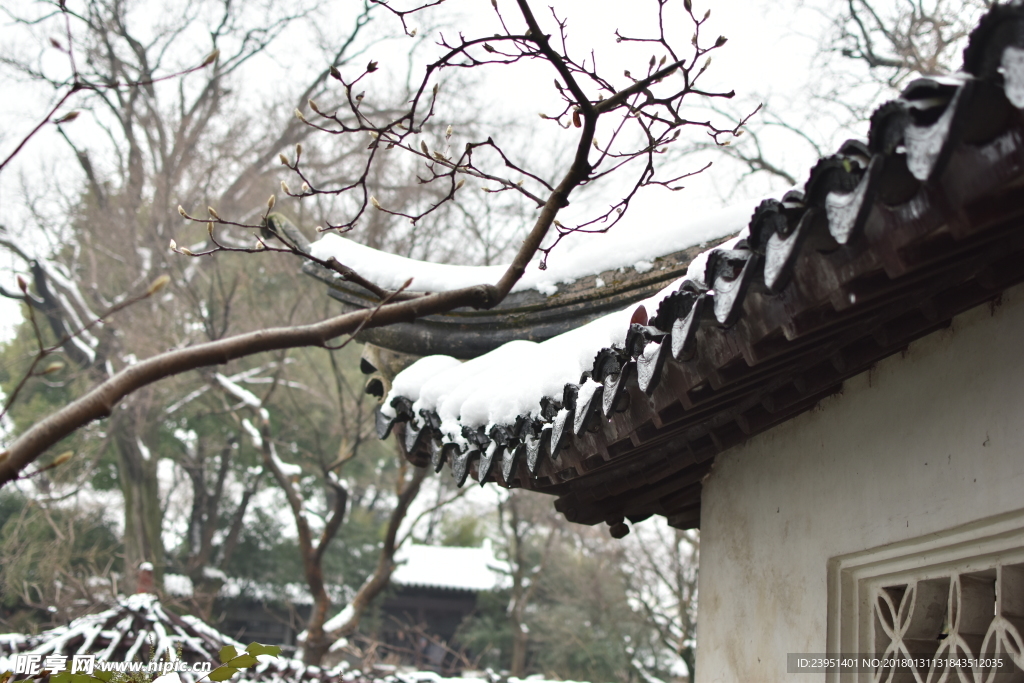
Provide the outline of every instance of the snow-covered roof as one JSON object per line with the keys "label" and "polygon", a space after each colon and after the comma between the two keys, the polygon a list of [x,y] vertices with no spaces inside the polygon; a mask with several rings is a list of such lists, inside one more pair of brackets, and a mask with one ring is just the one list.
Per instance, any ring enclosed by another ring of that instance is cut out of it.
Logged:
{"label": "snow-covered roof", "polygon": [[[736,233],[749,219],[748,207],[734,207],[695,217],[676,218],[639,225],[625,221],[603,234],[573,233],[564,238],[548,260],[546,270],[539,269],[539,256],[531,263],[511,291],[536,290],[545,294],[553,294],[560,284],[572,282],[586,276],[617,269],[634,269],[642,273],[650,269],[657,257]],[[498,281],[509,265],[466,266],[429,263],[379,251],[335,234],[327,234],[311,245],[311,254],[325,261],[333,257],[357,270],[361,276],[386,289],[398,289],[409,277],[414,278],[410,290],[437,292]]]}
{"label": "snow-covered roof", "polygon": [[428,456],[437,471],[447,462],[460,485],[472,470],[477,478],[559,495],[556,506],[571,522],[608,523],[614,536],[629,532],[623,520],[662,514],[681,529],[699,525],[701,484],[718,453],[807,410],[842,388],[842,382],[1024,278],[1023,195],[1019,190],[1024,171],[1024,40],[1017,28],[1024,23],[1024,4],[996,5],[972,33],[961,74],[912,81],[898,99],[879,108],[872,117],[868,142],[846,141],[836,154],[817,162],[803,188],[745,209],[749,219],[740,235],[694,259],[684,277],[650,298],[541,343],[513,341],[466,363],[436,356],[423,359],[398,375],[379,413],[378,432],[384,437],[394,425],[414,463]]}
{"label": "snow-covered roof", "polygon": [[489,540],[485,541],[482,547],[453,547],[412,544],[402,547],[396,554],[397,567],[392,575],[392,583],[403,586],[417,586],[480,592],[506,586],[509,580],[508,564],[496,558]]}
{"label": "snow-covered roof", "polygon": [[[521,414],[539,418],[542,409],[540,400],[561,398],[565,384],[578,382],[582,374],[590,370],[598,352],[605,347],[622,347],[637,305],[633,305],[543,342],[513,341],[493,351],[463,363],[449,356],[431,356],[421,359],[395,377],[392,388],[381,409],[381,415],[392,419],[398,414],[390,402],[393,397],[400,396],[411,401],[414,414],[436,412],[440,419],[440,431],[452,441],[464,445],[463,428],[488,430],[495,425],[512,425]],[[666,297],[677,290],[686,279],[703,282],[709,252],[704,252],[690,263],[686,277],[672,283],[639,305],[652,315]],[[739,240],[738,236],[718,247],[728,249]],[[746,227],[734,223],[729,226],[737,233]]]}
{"label": "snow-covered roof", "polygon": [[[509,295],[495,307],[486,309],[461,308],[379,328],[360,331],[358,340],[417,356],[440,354],[472,359],[513,340],[543,341],[592,321],[605,314],[646,299],[680,276],[697,253],[743,227],[747,216],[736,208],[701,216],[667,217],[663,220],[617,224],[606,234],[570,235],[549,255],[545,271],[534,261]],[[327,261],[332,256],[383,285],[398,287],[412,274],[412,288],[424,291],[441,291],[463,286],[495,282],[506,266],[478,267],[424,263],[370,249],[336,236],[319,241],[312,252]],[[308,262],[303,271],[327,284],[330,295],[350,311],[376,307],[377,299],[361,286],[340,277],[332,270]]]}
{"label": "snow-covered roof", "polygon": [[[120,599],[114,608],[75,619],[66,626],[61,626],[33,636],[14,634],[0,634],[0,671],[14,670],[11,654],[63,655],[94,654],[97,660],[115,662],[181,660],[188,663],[212,662],[216,667],[220,649],[229,644],[240,652],[245,650],[245,646],[191,615],[178,615],[164,608],[157,596],[149,593],[140,593]],[[344,669],[330,671],[288,658],[260,656],[261,662],[253,668],[245,669],[233,680],[239,683],[325,683],[340,676]],[[193,683],[201,674],[180,671],[182,683]],[[24,678],[26,674],[17,674],[14,679]]]}

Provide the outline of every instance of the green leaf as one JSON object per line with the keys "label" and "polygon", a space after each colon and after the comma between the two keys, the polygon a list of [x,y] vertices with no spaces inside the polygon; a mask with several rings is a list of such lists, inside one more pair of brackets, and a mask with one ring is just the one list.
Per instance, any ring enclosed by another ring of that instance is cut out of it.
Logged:
{"label": "green leaf", "polygon": [[112,680],[116,672],[112,671],[103,670],[95,669],[93,675],[94,677],[98,679],[107,683]]}
{"label": "green leaf", "polygon": [[79,674],[72,674],[70,679],[71,683],[96,683],[95,679],[92,675],[77,673]]}
{"label": "green leaf", "polygon": [[237,650],[233,646],[227,645],[220,650],[219,654],[219,658],[222,663],[226,663],[230,660],[237,656]]}
{"label": "green leaf", "polygon": [[226,681],[238,673],[239,669],[227,666],[220,666],[212,671],[208,676],[210,680],[215,682]]}
{"label": "green leaf", "polygon": [[50,675],[50,683],[71,683],[71,674],[66,671]]}
{"label": "green leaf", "polygon": [[237,668],[246,668],[257,665],[258,661],[256,657],[250,654],[242,654],[227,662],[230,666]]}
{"label": "green leaf", "polygon": [[278,656],[282,649],[278,646],[266,645],[256,642],[252,642],[247,646],[246,650],[249,654],[256,655],[263,655]]}

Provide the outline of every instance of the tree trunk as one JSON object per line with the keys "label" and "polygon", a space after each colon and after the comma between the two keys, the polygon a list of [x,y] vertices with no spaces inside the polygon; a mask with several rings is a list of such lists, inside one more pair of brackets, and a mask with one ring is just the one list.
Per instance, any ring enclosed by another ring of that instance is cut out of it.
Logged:
{"label": "tree trunk", "polygon": [[376,569],[372,575],[365,581],[350,603],[350,615],[347,621],[338,628],[326,633],[324,627],[329,600],[322,606],[317,602],[307,626],[307,635],[303,658],[306,665],[319,665],[333,643],[342,638],[348,637],[355,633],[364,614],[374,599],[388,586],[395,567],[394,554],[400,543],[397,537],[398,531],[408,512],[409,507],[418,494],[427,472],[426,468],[413,468],[412,476],[406,481],[404,467],[399,476],[401,484],[395,508],[392,512]]}
{"label": "tree trunk", "polygon": [[193,589],[191,604],[197,616],[208,623],[212,622],[214,602],[224,584],[223,579],[207,576],[204,572],[205,567],[189,574]]}
{"label": "tree trunk", "polygon": [[512,647],[510,675],[519,678],[523,678],[526,672],[527,654],[527,649],[529,640],[528,633],[519,619],[514,619],[512,625]]}
{"label": "tree trunk", "polygon": [[128,589],[134,591],[136,587],[138,568],[144,562],[153,563],[155,585],[161,588],[164,566],[164,551],[162,539],[162,511],[160,505],[156,458],[144,457],[135,428],[135,420],[123,413],[112,419],[111,429],[115,435],[113,440],[118,452],[118,478],[124,498],[124,514],[125,576]]}
{"label": "tree trunk", "polygon": [[684,648],[680,654],[687,668],[689,677],[689,682],[692,683],[695,679],[695,649],[688,646]]}

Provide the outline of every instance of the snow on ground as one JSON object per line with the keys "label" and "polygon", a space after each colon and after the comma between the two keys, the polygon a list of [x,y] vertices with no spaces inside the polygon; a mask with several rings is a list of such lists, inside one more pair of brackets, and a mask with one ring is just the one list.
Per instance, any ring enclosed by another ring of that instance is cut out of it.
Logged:
{"label": "snow on ground", "polygon": [[[536,257],[512,291],[536,290],[549,295],[555,292],[558,284],[572,282],[581,277],[619,268],[634,268],[643,273],[651,269],[655,258],[732,234],[746,226],[752,212],[752,204],[743,204],[681,220],[675,218],[639,225],[623,222],[605,234],[574,233],[563,239],[550,256],[545,270],[539,269]],[[314,257],[326,260],[332,257],[385,289],[398,289],[409,277],[413,278],[412,290],[435,292],[497,282],[508,266],[464,266],[430,263],[381,252],[335,234],[327,234],[311,246]]]}

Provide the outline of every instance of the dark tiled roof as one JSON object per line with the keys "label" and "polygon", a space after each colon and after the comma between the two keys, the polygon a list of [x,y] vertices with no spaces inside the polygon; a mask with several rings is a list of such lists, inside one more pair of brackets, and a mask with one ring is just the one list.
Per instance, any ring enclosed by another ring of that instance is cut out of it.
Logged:
{"label": "dark tiled roof", "polygon": [[[412,322],[365,330],[356,335],[359,340],[394,350],[421,356],[443,354],[462,359],[477,357],[513,340],[544,341],[609,313],[649,297],[667,284],[685,274],[688,263],[707,246],[688,248],[660,257],[646,273],[623,269],[602,272],[558,287],[558,291],[550,296],[535,290],[513,292],[499,305],[489,310],[461,308],[449,313],[427,316]],[[304,266],[304,271],[328,284],[330,296],[351,310],[374,308],[379,302],[373,295],[357,285],[338,278],[332,271],[310,262]],[[598,280],[605,283],[604,288],[594,286]],[[712,245],[723,240],[713,240]]]}
{"label": "dark tiled roof", "polygon": [[539,411],[489,430],[464,428],[464,441],[442,432],[436,413],[413,414],[412,401],[399,395],[388,399],[398,417],[378,419],[382,437],[393,427],[414,461],[449,465],[460,484],[468,476],[557,495],[556,507],[572,522],[611,524],[613,536],[625,533],[624,518],[636,521],[658,513],[680,528],[699,526],[701,484],[716,454],[804,411],[840,389],[843,381],[928,333],[947,325],[954,315],[995,297],[1024,278],[1024,10],[1015,5],[994,7],[971,35],[963,72],[948,77],[919,78],[872,116],[868,144],[852,141],[814,167],[804,189],[755,207],[747,237],[731,248],[711,250],[703,278],[689,279],[664,301],[651,319],[630,325],[624,346],[601,350],[580,383],[566,385],[561,400],[542,399]]}

